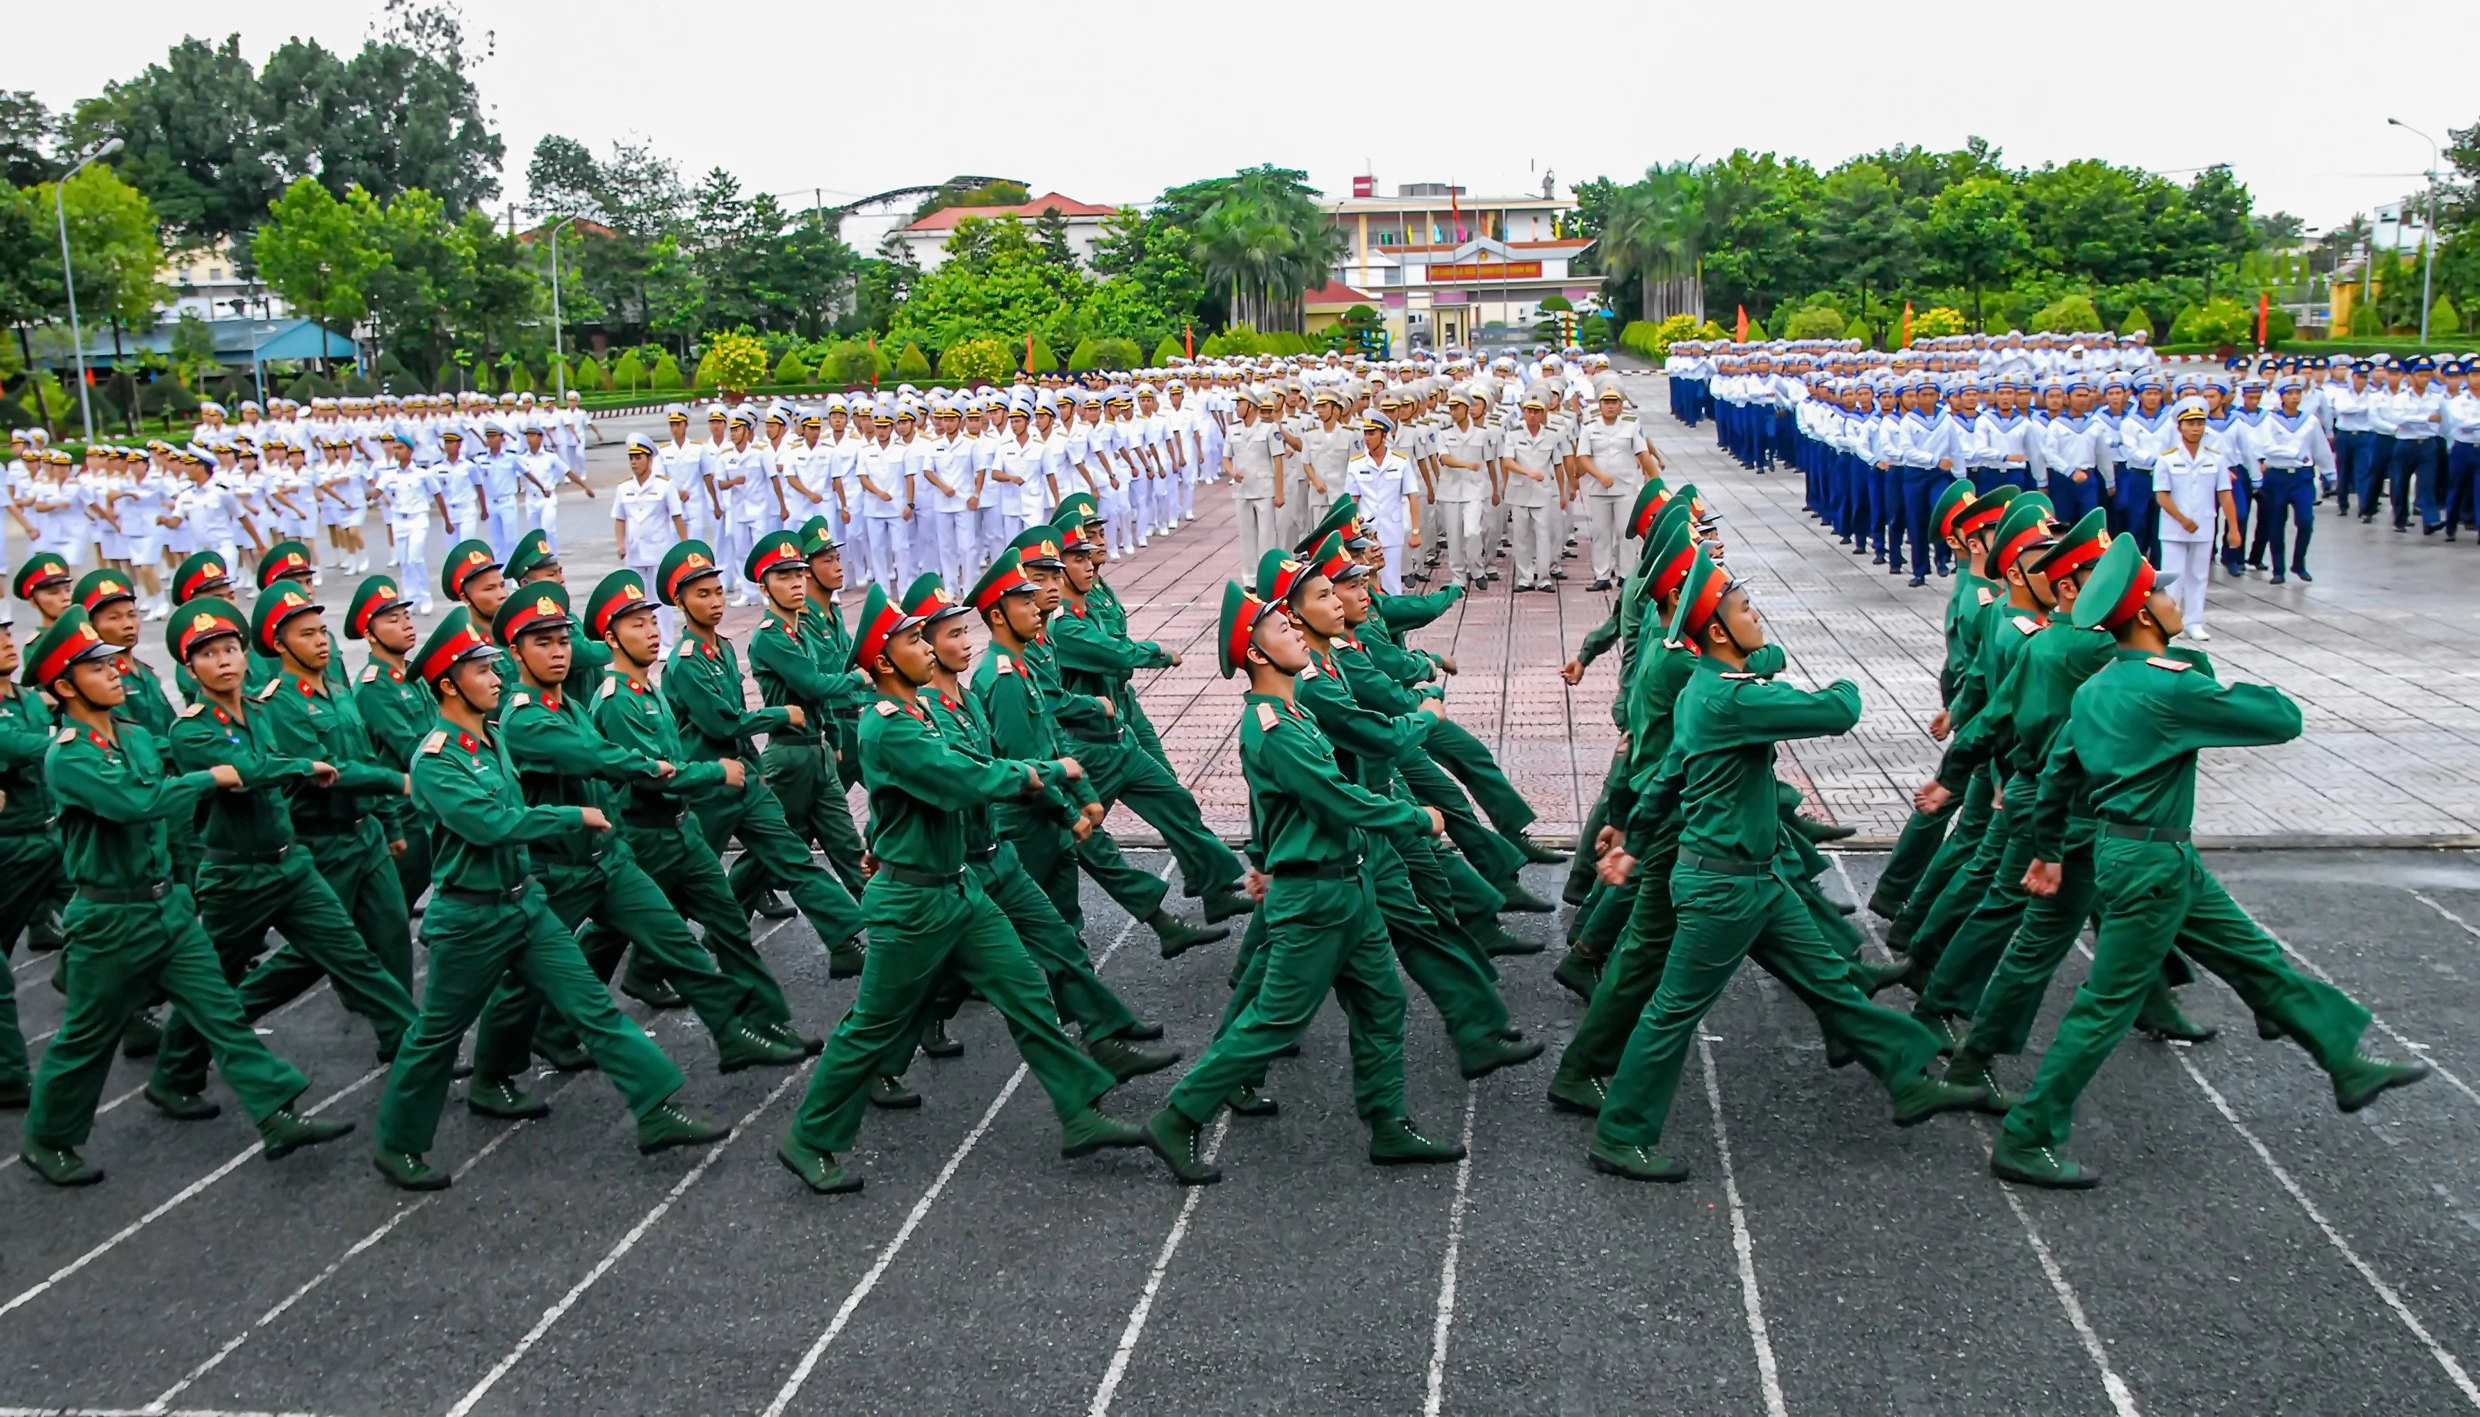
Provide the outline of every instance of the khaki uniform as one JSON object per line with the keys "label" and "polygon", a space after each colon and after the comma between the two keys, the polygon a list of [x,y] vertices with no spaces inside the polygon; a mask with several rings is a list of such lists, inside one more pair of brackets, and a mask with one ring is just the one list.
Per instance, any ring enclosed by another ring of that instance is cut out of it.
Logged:
{"label": "khaki uniform", "polygon": [[1554,424],[1546,423],[1538,433],[1518,425],[1507,433],[1502,456],[1508,465],[1505,503],[1510,510],[1509,535],[1512,542],[1512,583],[1517,590],[1548,585],[1564,541],[1559,513],[1563,499],[1559,484],[1559,467],[1569,448],[1567,437]]}
{"label": "khaki uniform", "polygon": [[1579,451],[1599,471],[1613,479],[1609,487],[1587,474],[1581,482],[1595,580],[1609,580],[1627,575],[1634,567],[1638,544],[1624,533],[1627,514],[1644,483],[1638,455],[1650,447],[1637,420],[1624,417],[1608,423],[1597,415],[1586,422],[1579,432]]}

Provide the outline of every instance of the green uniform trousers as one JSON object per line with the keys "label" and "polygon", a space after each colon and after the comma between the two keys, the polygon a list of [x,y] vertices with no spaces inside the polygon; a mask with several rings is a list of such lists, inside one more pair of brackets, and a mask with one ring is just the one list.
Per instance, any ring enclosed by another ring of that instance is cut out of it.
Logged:
{"label": "green uniform trousers", "polygon": [[[723,864],[694,820],[671,826],[651,826],[623,821],[619,829],[639,870],[654,882],[677,915],[700,926],[700,941],[715,970],[742,992],[741,1019],[754,1024],[788,1024],[793,1019],[786,995],[754,943],[748,908],[734,896]],[[589,961],[599,963],[599,971],[607,979],[617,960],[629,938],[597,922],[585,927]]]}
{"label": "green uniform trousers", "polygon": [[1624,745],[1614,752],[1597,796],[1587,814],[1578,836],[1578,849],[1571,855],[1563,888],[1563,897],[1570,905],[1581,905],[1599,883],[1592,847],[1602,828],[1608,824],[1611,797],[1615,788],[1626,779],[1630,751]]}
{"label": "green uniform trousers", "polygon": [[1432,728],[1425,743],[1427,754],[1460,781],[1497,832],[1512,840],[1523,835],[1537,815],[1507,778],[1487,746],[1462,725],[1442,714]]}
{"label": "green uniform trousers", "polygon": [[1756,958],[1819,1016],[1821,1023],[1881,1082],[1891,1085],[1923,1071],[1936,1054],[1938,1038],[1915,1018],[1870,1004],[1849,962],[1825,940],[1806,902],[1785,882],[1773,876],[1727,875],[1676,865],[1670,878],[1678,925],[1660,983],[1629,1038],[1600,1114],[1596,1135],[1616,1145],[1658,1146],[1698,1024],[1719,998],[1744,958]]}
{"label": "green uniform trousers", "polygon": [[[380,1061],[391,1060],[417,1015],[411,993],[365,943],[355,924],[305,850],[296,845],[273,863],[202,862],[194,894],[200,921],[234,990],[243,1023],[253,1023],[329,978],[345,1007],[370,1022],[376,1035]],[[209,1062],[208,1042],[178,1009],[169,1020],[154,1069],[154,1082],[172,1090],[195,1093],[205,1086]],[[257,960],[270,929],[282,935],[284,943],[262,960]]]}
{"label": "green uniform trousers", "polygon": [[806,842],[816,841],[834,875],[849,895],[858,897],[867,882],[861,867],[863,846],[851,813],[847,787],[824,743],[772,738],[759,756],[763,780],[775,794],[794,836]]}
{"label": "green uniform trousers", "polygon": [[423,908],[423,897],[431,885],[434,857],[433,833],[437,830],[435,821],[428,812],[408,806],[399,824],[407,844],[405,852],[394,857],[394,866],[409,917],[413,911]]}
{"label": "green uniform trousers", "polygon": [[1867,908],[1884,919],[1895,919],[1932,864],[1961,808],[1964,796],[1953,796],[1934,813],[1911,812],[1867,902]]}
{"label": "green uniform trousers", "polygon": [[1915,933],[1944,890],[1967,865],[1978,848],[1991,813],[1993,792],[1986,766],[1969,776],[1952,829],[1938,844],[1928,867],[1903,899],[1888,930],[1886,944],[1893,952],[1908,953]]}
{"label": "green uniform trousers", "polygon": [[1084,940],[1074,926],[1064,919],[1043,887],[1022,865],[1017,846],[1003,839],[991,860],[968,868],[987,896],[1005,915],[1027,953],[1046,978],[1060,1020],[1077,1024],[1088,1041],[1118,1036],[1137,1024],[1136,1014],[1098,976]]}
{"label": "green uniform trousers", "polygon": [[719,856],[728,840],[737,836],[744,850],[727,875],[734,897],[747,907],[768,885],[785,891],[812,925],[823,947],[831,951],[857,940],[863,929],[862,911],[851,894],[812,859],[807,844],[793,832],[774,793],[761,782],[749,782],[744,789],[709,793],[698,800],[693,809],[709,845]]}
{"label": "green uniform trousers", "polygon": [[2091,916],[2098,892],[2094,872],[2095,820],[2070,817],[2061,853],[2060,889],[2051,897],[2030,896],[2019,924],[1988,980],[1975,1007],[1966,1047],[1984,1057],[2011,1056],[2024,1051],[2050,982]]}
{"label": "green uniform trousers", "polygon": [[1675,835],[1654,852],[1641,858],[1624,891],[1606,888],[1602,900],[1625,897],[1631,905],[1592,996],[1557,1067],[1558,1080],[1571,1081],[1607,1077],[1617,1071],[1628,1041],[1661,981],[1677,925],[1670,887],[1677,846]]}
{"label": "green uniform trousers", "polygon": [[[58,837],[47,831],[0,836],[0,964],[8,964],[17,939],[57,906],[66,906],[69,894]],[[30,1077],[28,1058],[16,1007],[13,969],[0,970],[0,1083],[25,1083]]]}
{"label": "green uniform trousers", "polygon": [[240,1006],[187,890],[175,887],[159,900],[122,904],[75,898],[66,910],[64,956],[67,1001],[64,1021],[40,1063],[24,1135],[31,1145],[74,1148],[85,1143],[125,1025],[158,991],[172,999],[204,1039],[215,1063],[253,1121],[260,1121],[291,1104],[309,1085],[301,1072],[271,1053],[241,1016]]}
{"label": "green uniform trousers", "polygon": [[[1941,881],[1934,877],[1924,882],[1924,888],[1934,888],[1936,894],[1926,909],[1914,918],[1908,906],[1904,915],[1912,920],[1913,928],[1905,941],[1906,952],[1921,972],[1933,971],[1945,947],[1966,916],[1988,893],[2006,844],[2002,810],[1994,806],[1971,843],[1960,868]],[[1905,922],[1898,917],[1897,929]]]}
{"label": "green uniform trousers", "polygon": [[1134,744],[1155,760],[1166,773],[1177,779],[1177,773],[1171,762],[1156,730],[1131,684],[1122,681],[1115,689],[1113,696],[1118,714]]}
{"label": "green uniform trousers", "polygon": [[[563,928],[572,932],[589,919],[603,930],[596,938],[606,958],[598,962],[581,945],[580,952],[599,985],[617,962],[620,944],[635,945],[643,961],[679,993],[712,1037],[721,1038],[750,1008],[750,991],[725,977],[689,932],[680,912],[634,859],[607,855],[590,863],[537,860],[538,877],[547,894],[548,909]],[[474,1049],[475,1076],[490,1080],[512,1079],[528,1067],[538,1027],[550,1029],[537,991],[519,970],[503,981],[482,1014]],[[564,1043],[575,1034],[571,1027],[552,1035]]]}
{"label": "green uniform trousers", "polygon": [[1403,1029],[1405,998],[1369,866],[1364,863],[1353,876],[1341,878],[1300,875],[1273,875],[1246,932],[1264,942],[1246,967],[1241,985],[1246,995],[1196,1063],[1173,1088],[1167,1102],[1193,1123],[1204,1124],[1234,1088],[1260,1080],[1271,1059],[1302,1037],[1332,991],[1344,1010],[1352,1059],[1356,1112],[1368,1120],[1404,1116]]}
{"label": "green uniform trousers", "polygon": [[2004,1126],[2010,1140],[2030,1147],[2063,1147],[2070,1137],[2075,1100],[2135,1020],[2146,997],[2161,979],[2166,953],[2174,948],[2230,985],[2259,1017],[2277,1023],[2329,1072],[2351,1058],[2371,1015],[2351,997],[2292,968],[2279,945],[2245,914],[2204,866],[2192,844],[2129,840],[2102,835],[2095,848],[2096,879],[2104,911],[2092,965],[2024,1098],[2008,1112]]}
{"label": "green uniform trousers", "polygon": [[[332,834],[301,834],[298,849],[306,849],[314,866],[351,917],[366,946],[410,994],[413,984],[409,898],[405,895],[399,860],[390,854],[386,828],[375,819],[366,819],[356,831]],[[416,849],[409,835],[407,855]]]}
{"label": "green uniform trousers", "polygon": [[790,1135],[803,1145],[835,1154],[849,1150],[858,1133],[872,1080],[900,1072],[898,1049],[911,1050],[945,974],[952,968],[1003,1016],[1019,1052],[1063,1121],[1088,1109],[1116,1084],[1112,1074],[1076,1047],[1059,1024],[1044,979],[1000,909],[968,874],[952,884],[908,885],[884,869],[867,884],[862,907],[871,937],[853,1006],[831,1035],[811,1080]]}
{"label": "green uniform trousers", "polygon": [[1463,790],[1437,763],[1420,754],[1407,754],[1396,762],[1399,775],[1418,803],[1438,809],[1445,820],[1446,834],[1484,879],[1500,890],[1516,883],[1526,858],[1506,837],[1483,823]]}
{"label": "green uniform trousers", "polygon": [[431,1150],[460,1043],[513,971],[576,1030],[588,1052],[641,1120],[665,1103],[685,1080],[676,1065],[614,1005],[606,986],[590,971],[573,935],[553,912],[543,885],[530,882],[512,897],[483,899],[443,893],[426,911],[422,936],[429,964],[419,1020],[395,1061],[379,1108],[376,1141],[379,1148],[420,1154]]}
{"label": "green uniform trousers", "polygon": [[1986,887],[1977,900],[1966,905],[1959,920],[1936,956],[1936,963],[1920,993],[1915,1012],[1925,1018],[1973,1014],[1987,982],[2020,927],[2031,897],[2021,883],[2033,860],[2030,821],[2032,783],[2018,778],[2010,787],[2021,790],[2022,798],[2012,798],[2017,809],[1996,811],[1987,832],[1994,861]]}
{"label": "green uniform trousers", "polygon": [[1106,805],[1121,802],[1160,833],[1179,866],[1185,894],[1194,897],[1238,883],[1243,875],[1243,866],[1233,851],[1207,830],[1194,797],[1152,756],[1136,744],[1074,740],[1068,746],[1087,772],[1095,797]]}
{"label": "green uniform trousers", "polygon": [[[1069,837],[1074,854],[1068,859],[1134,919],[1144,920],[1160,907],[1170,888],[1165,876],[1138,868],[1128,861],[1116,841],[1105,828],[1097,827],[1080,843]],[[1038,877],[1063,917],[1081,923],[1082,912],[1073,871],[1062,873],[1045,862],[1046,848],[1028,838],[1018,843],[1028,869]]]}

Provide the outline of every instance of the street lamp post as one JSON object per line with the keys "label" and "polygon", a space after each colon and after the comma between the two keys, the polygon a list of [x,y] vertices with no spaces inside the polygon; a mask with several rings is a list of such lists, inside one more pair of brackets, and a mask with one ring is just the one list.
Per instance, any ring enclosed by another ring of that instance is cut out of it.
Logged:
{"label": "street lamp post", "polygon": [[72,327],[73,353],[78,376],[82,419],[85,438],[90,444],[93,439],[93,427],[86,364],[83,354],[82,331],[76,304],[70,248],[65,223],[65,187],[67,182],[86,166],[119,150],[123,145],[122,139],[115,137],[107,140],[82,157],[55,185],[56,220],[61,246],[64,278]]}
{"label": "street lamp post", "polygon": [[572,215],[553,224],[547,234],[552,254],[552,288],[554,311],[555,364],[555,394],[563,404],[566,394],[564,345],[561,312],[559,251],[557,242],[560,229],[579,219]]}
{"label": "street lamp post", "polygon": [[2436,180],[2440,154],[2435,140],[2423,132],[2394,118],[2388,118],[2388,125],[2404,128],[2427,141],[2432,149],[2432,162],[2427,174],[2429,187],[2428,218],[2424,244],[2423,297],[2421,306],[2420,337],[2423,347],[2427,344],[2430,332],[2430,310],[2433,288],[2433,263],[2438,236],[2436,204]]}

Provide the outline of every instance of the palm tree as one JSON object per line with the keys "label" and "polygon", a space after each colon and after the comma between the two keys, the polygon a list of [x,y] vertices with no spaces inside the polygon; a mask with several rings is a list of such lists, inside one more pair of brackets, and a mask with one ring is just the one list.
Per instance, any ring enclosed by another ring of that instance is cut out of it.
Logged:
{"label": "palm tree", "polygon": [[1262,172],[1249,172],[1235,178],[1194,223],[1191,257],[1209,282],[1228,291],[1231,317],[1262,331],[1297,330],[1301,323],[1300,297],[1324,281],[1343,252],[1343,237],[1327,223],[1313,191]]}
{"label": "palm tree", "polygon": [[1603,265],[1613,276],[1639,278],[1642,289],[1641,318],[1655,323],[1676,313],[1704,317],[1700,270],[1704,227],[1702,183],[1691,161],[1648,167],[1644,179],[1620,190],[1612,201],[1600,240]]}

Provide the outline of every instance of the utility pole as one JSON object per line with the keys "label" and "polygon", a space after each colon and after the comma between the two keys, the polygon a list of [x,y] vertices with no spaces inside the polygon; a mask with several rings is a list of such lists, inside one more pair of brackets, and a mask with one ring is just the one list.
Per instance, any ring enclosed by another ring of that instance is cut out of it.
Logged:
{"label": "utility pole", "polygon": [[121,138],[115,137],[105,141],[82,157],[55,185],[56,221],[60,239],[69,314],[72,322],[73,352],[78,379],[83,428],[86,441],[92,443],[94,436],[87,368],[83,351],[82,331],[77,308],[69,242],[65,222],[65,187],[67,182],[86,166],[119,150],[123,145]]}
{"label": "utility pole", "polygon": [[2428,343],[2430,332],[2430,308],[2433,296],[2433,268],[2436,242],[2438,238],[2436,195],[2437,171],[2440,159],[2438,145],[2429,135],[2394,118],[2388,118],[2388,125],[2401,127],[2428,142],[2432,150],[2432,159],[2428,174],[2428,216],[2424,238],[2423,296],[2421,305],[2420,338],[2423,347]]}

